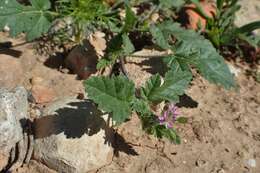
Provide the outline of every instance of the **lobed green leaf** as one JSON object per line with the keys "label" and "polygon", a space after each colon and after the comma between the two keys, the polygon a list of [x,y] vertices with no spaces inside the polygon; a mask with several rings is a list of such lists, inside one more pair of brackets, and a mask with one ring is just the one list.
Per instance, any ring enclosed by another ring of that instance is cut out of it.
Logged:
{"label": "lobed green leaf", "polygon": [[84,83],[87,94],[88,92],[88,97],[92,100],[98,105],[100,109],[107,112],[112,113],[112,118],[116,123],[117,124],[124,122],[131,114],[131,105],[134,98],[135,90],[133,82],[129,81],[126,77],[120,76],[114,76],[111,78],[102,76],[100,77],[92,77],[85,81]]}
{"label": "lobed green leaf", "polygon": [[166,73],[163,84],[161,84],[160,76],[158,75],[153,76],[146,82],[145,87],[141,87],[141,95],[146,98],[150,101],[159,102],[166,100],[172,102],[178,102],[179,100],[179,96],[183,94],[184,94],[184,90],[188,87],[189,82],[191,81],[192,77],[191,73],[187,71],[177,70],[172,69]]}
{"label": "lobed green leaf", "polygon": [[15,0],[4,0],[0,1],[0,29],[2,29],[6,26],[10,27],[11,28],[10,35],[15,37],[16,36],[21,33],[25,32],[27,35],[26,39],[30,41],[41,36],[42,34],[47,32],[51,25],[52,16],[51,15],[50,11],[47,10],[50,9],[51,5],[49,0],[30,0],[31,4],[31,6],[26,6],[22,5]]}
{"label": "lobed green leaf", "polygon": [[[157,26],[157,30],[160,30],[163,34],[163,38],[168,38],[172,35],[180,42],[181,42],[186,49],[192,52],[196,51],[198,56],[197,56],[195,61],[190,61],[190,65],[191,64],[196,67],[203,76],[209,81],[217,84],[221,84],[223,86],[228,89],[236,86],[233,76],[230,71],[228,67],[225,63],[224,58],[219,54],[211,43],[211,42],[207,40],[193,30],[186,30],[180,27],[180,25],[171,21],[165,21]],[[160,43],[156,41],[156,43],[163,48]]]}

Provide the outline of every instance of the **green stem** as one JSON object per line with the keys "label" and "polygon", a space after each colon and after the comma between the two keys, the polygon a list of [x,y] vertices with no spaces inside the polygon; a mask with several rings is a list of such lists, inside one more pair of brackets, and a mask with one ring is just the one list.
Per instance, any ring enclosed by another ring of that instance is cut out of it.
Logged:
{"label": "green stem", "polygon": [[165,54],[159,55],[151,55],[145,56],[147,55],[133,55],[135,54],[129,55],[129,57],[138,58],[146,58],[144,59],[149,58],[163,58],[167,56],[171,56],[175,54],[171,53],[171,54],[166,53]]}

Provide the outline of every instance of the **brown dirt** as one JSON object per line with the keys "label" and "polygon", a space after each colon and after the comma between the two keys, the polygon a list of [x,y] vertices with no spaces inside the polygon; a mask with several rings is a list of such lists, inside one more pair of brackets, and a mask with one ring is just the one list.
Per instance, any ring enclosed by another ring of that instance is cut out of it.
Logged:
{"label": "brown dirt", "polygon": [[[0,48],[0,56],[6,57],[8,54],[8,57],[13,58],[13,61],[18,62],[22,67],[22,71],[23,71],[22,75],[15,70],[18,67],[14,66],[10,67],[8,72],[8,68],[4,68],[10,76],[14,76],[19,75],[19,81],[16,80],[8,81],[10,84],[7,86],[3,86],[5,87],[21,85],[25,86],[29,91],[32,86],[32,79],[39,78],[44,81],[44,84],[54,90],[56,95],[54,96],[56,99],[61,98],[65,96],[76,96],[80,93],[84,93],[84,89],[81,80],[77,80],[77,76],[73,74],[69,74],[67,69],[63,69],[64,63],[63,57],[59,53],[52,55],[48,57],[39,55],[34,48],[35,46],[32,44],[24,44],[24,45],[16,47],[9,49],[4,49]],[[15,46],[25,41],[22,39],[15,39],[9,38],[6,33],[0,33],[0,39],[1,43],[10,42]],[[11,64],[6,61],[1,64],[3,66]],[[7,78],[4,76],[0,76],[0,78]],[[19,56],[14,56],[14,51],[17,55]],[[5,73],[3,74],[0,75],[6,75]]]}
{"label": "brown dirt", "polygon": [[[123,138],[118,137],[116,141],[117,150],[111,164],[97,170],[94,172],[101,173],[119,173],[123,172],[128,173],[157,173],[161,172],[166,173],[225,173],[260,173],[260,84],[256,82],[252,77],[246,75],[246,68],[240,68],[241,72],[236,79],[239,86],[238,90],[227,91],[220,87],[209,83],[196,74],[191,86],[187,91],[185,96],[183,96],[179,105],[182,115],[188,118],[188,123],[184,125],[175,124],[177,129],[182,139],[182,145],[171,144],[167,139],[158,140],[142,131],[140,123],[136,115],[133,115],[132,119],[119,127],[118,132]],[[71,95],[76,96],[84,91],[81,81],[77,80],[75,75],[65,73],[59,70],[59,65],[61,65],[63,60],[58,57],[52,57],[52,63],[46,64],[51,60],[34,53],[31,45],[26,45],[15,49],[23,54],[16,60],[21,62],[26,73],[22,76],[22,83],[29,91],[31,86],[30,81],[33,77],[42,77],[47,84],[54,89],[57,98]],[[153,69],[147,68],[140,74],[140,62],[127,64],[127,66],[132,78],[136,78],[141,84],[145,74],[154,73]],[[21,173],[27,172],[32,173],[36,172],[43,173],[53,172],[44,166],[31,160],[30,164],[21,168],[16,172]],[[256,167],[252,167],[247,163],[251,159],[256,160]],[[1,41],[6,39],[5,34],[1,34]],[[149,66],[148,62],[144,62],[144,66]],[[62,62],[57,65],[53,66],[56,62]],[[20,82],[13,85],[21,84]]]}
{"label": "brown dirt", "polygon": [[[140,123],[135,116],[131,120],[120,127],[119,132],[132,147],[136,154],[127,154],[123,152],[119,152],[119,157],[115,157],[112,164],[96,171],[100,173],[111,172],[144,172],[148,173],[155,172],[173,172],[184,173],[188,172],[197,173],[218,173],[222,172],[235,173],[245,172],[260,173],[260,84],[254,81],[252,77],[245,75],[245,70],[239,69],[242,71],[236,79],[240,88],[236,91],[227,91],[220,87],[209,83],[196,74],[191,86],[186,93],[188,95],[181,98],[180,109],[183,115],[189,119],[188,123],[184,125],[175,125],[182,139],[182,145],[175,145],[166,140],[157,140],[152,137],[145,134],[141,129]],[[247,162],[253,158],[256,162],[256,167],[250,167]],[[140,74],[140,72],[130,71],[136,73]]]}

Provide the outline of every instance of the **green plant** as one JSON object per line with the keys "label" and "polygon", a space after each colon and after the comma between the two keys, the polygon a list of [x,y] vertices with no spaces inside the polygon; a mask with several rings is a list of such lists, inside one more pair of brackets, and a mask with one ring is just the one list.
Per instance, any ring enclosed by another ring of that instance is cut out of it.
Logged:
{"label": "green plant", "polygon": [[[144,130],[160,138],[165,137],[176,143],[180,143],[180,139],[174,128],[174,122],[185,123],[186,119],[182,117],[176,117],[178,113],[174,104],[179,102],[179,96],[184,94],[185,90],[189,85],[192,79],[192,68],[197,69],[201,75],[211,82],[221,85],[228,89],[236,86],[233,77],[224,61],[223,57],[217,53],[212,43],[194,31],[184,29],[177,23],[172,20],[172,14],[163,12],[164,8],[173,9],[179,8],[183,2],[179,0],[179,5],[167,0],[151,1],[146,0],[133,2],[125,1],[119,1],[111,7],[103,1],[99,0],[59,0],[54,9],[52,9],[49,0],[30,0],[31,5],[25,6],[18,3],[14,0],[11,0],[7,3],[0,1],[0,8],[5,8],[0,13],[0,29],[7,25],[11,28],[11,35],[15,36],[20,33],[24,32],[27,36],[28,41],[39,37],[43,34],[48,34],[48,32],[56,20],[62,20],[68,18],[72,20],[71,26],[73,31],[70,38],[79,44],[87,38],[88,32],[92,32],[96,30],[104,30],[108,36],[108,43],[105,55],[100,60],[97,66],[98,70],[120,63],[123,70],[125,59],[135,52],[135,46],[129,34],[135,33],[142,36],[148,35],[152,38],[153,46],[171,53],[161,56],[167,67],[167,72],[162,76],[158,74],[154,75],[140,88],[136,88],[133,82],[127,78],[127,73],[116,75],[111,70],[111,77],[107,76],[98,76],[87,79],[84,83],[88,97],[96,103],[100,109],[111,114],[115,126],[127,120],[133,112],[136,112],[141,120]],[[138,6],[139,3],[144,3],[151,7],[137,15],[132,9],[132,5]],[[159,13],[163,20],[151,21],[150,18],[153,13]],[[164,104],[164,110],[154,110],[154,107]],[[125,11],[125,17],[119,17],[119,11]]]}
{"label": "green plant", "polygon": [[190,0],[196,5],[198,13],[204,17],[206,19],[207,23],[206,30],[205,32],[210,41],[218,48],[221,46],[228,46],[234,44],[235,41],[237,43],[242,40],[247,42],[253,46],[256,47],[260,46],[259,37],[253,36],[251,34],[253,30],[258,29],[260,28],[260,21],[256,21],[245,25],[240,27],[235,26],[234,22],[235,20],[236,14],[240,9],[240,5],[238,4],[238,0],[217,0],[215,4],[216,6],[216,12],[214,16],[212,17],[207,16],[207,15],[203,10],[198,0]]}
{"label": "green plant", "polygon": [[88,35],[95,30],[101,26],[106,27],[116,23],[117,19],[114,16],[117,14],[112,12],[108,4],[104,3],[104,1],[100,0],[58,0],[56,4],[56,10],[62,18],[68,18],[68,17],[72,19],[72,26],[74,31],[73,35],[74,37],[74,41],[77,43],[81,43],[86,37]]}
{"label": "green plant", "polygon": [[50,27],[53,20],[57,13],[50,11],[51,5],[49,1],[41,0],[31,0],[31,6],[26,6],[22,5],[15,0],[6,0],[4,1],[0,1],[0,29],[3,29],[6,25],[10,27],[11,31],[10,32],[11,36],[16,36],[19,34],[24,33],[22,32],[27,33],[27,40],[31,41],[32,40],[41,36],[42,34],[47,32]]}

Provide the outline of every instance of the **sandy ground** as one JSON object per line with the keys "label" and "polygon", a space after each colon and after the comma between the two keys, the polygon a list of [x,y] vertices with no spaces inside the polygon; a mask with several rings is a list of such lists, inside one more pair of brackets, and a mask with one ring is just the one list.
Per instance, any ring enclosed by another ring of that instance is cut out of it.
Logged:
{"label": "sandy ground", "polygon": [[[182,140],[182,145],[177,145],[170,143],[167,139],[158,140],[142,131],[140,122],[135,114],[130,120],[119,127],[118,132],[123,138],[117,136],[116,141],[115,154],[112,163],[92,172],[101,173],[260,173],[260,84],[255,81],[252,76],[247,75],[250,68],[246,65],[242,66],[233,64],[240,72],[236,78],[239,88],[236,90],[227,91],[220,87],[209,83],[202,78],[198,74],[194,73],[194,80],[179,104],[181,115],[188,118],[188,124],[174,124]],[[0,84],[6,87],[13,87],[19,85],[24,85],[29,91],[31,87],[31,79],[37,77],[42,78],[48,86],[54,90],[56,99],[66,96],[75,96],[85,91],[81,81],[77,79],[76,75],[67,73],[66,70],[59,70],[63,63],[62,57],[46,57],[37,55],[31,45],[25,45],[16,48],[12,52],[0,51],[0,59],[9,57],[14,58],[21,66],[22,71],[19,75],[17,70],[7,66],[8,73],[0,73],[0,79],[3,79],[3,75],[10,74],[10,81],[8,77],[4,80],[12,82],[0,83]],[[150,67],[151,62],[143,62],[139,63],[129,63],[127,66],[131,77],[140,82],[156,70]],[[23,167],[16,171],[19,173],[50,173],[54,172],[36,161],[31,161],[29,165]],[[0,33],[0,41],[11,41],[15,44],[22,42],[20,38],[15,40],[6,37],[6,34]],[[9,64],[0,64],[1,67]],[[260,4],[259,0],[253,1]],[[16,74],[20,77],[15,78]],[[19,56],[15,57],[18,52]]]}
{"label": "sandy ground", "polygon": [[[132,119],[121,126],[118,131],[123,138],[116,138],[116,153],[111,164],[95,171],[99,173],[117,173],[121,172],[132,173],[152,172],[156,173],[160,172],[169,173],[175,172],[182,173],[190,172],[195,173],[220,173],[224,172],[233,173],[260,173],[260,84],[255,81],[252,76],[246,76],[246,68],[235,67],[241,71],[236,79],[239,86],[238,90],[227,91],[220,87],[209,83],[195,73],[193,82],[183,97],[178,105],[183,116],[188,117],[188,123],[184,125],[176,124],[176,127],[182,139],[182,145],[171,144],[167,139],[158,140],[142,131],[140,122],[135,114]],[[29,68],[28,64],[23,70],[27,72],[22,75],[22,79],[18,82],[30,89],[30,80],[34,77],[41,77],[49,86],[55,90],[57,98],[76,94],[83,91],[82,81],[77,80],[76,75],[63,73],[56,68],[47,67],[45,62],[50,60],[37,55],[31,50],[31,46],[26,45],[22,50],[22,55],[17,60],[23,62],[23,59],[29,57],[37,60],[26,61],[26,63],[33,61],[33,65]],[[129,63],[127,67],[132,76],[137,79],[145,78],[143,74],[150,75],[154,70],[148,70],[149,63],[144,62],[142,67],[137,63]],[[35,162],[34,161],[17,172],[46,172],[47,168],[43,167]]]}

